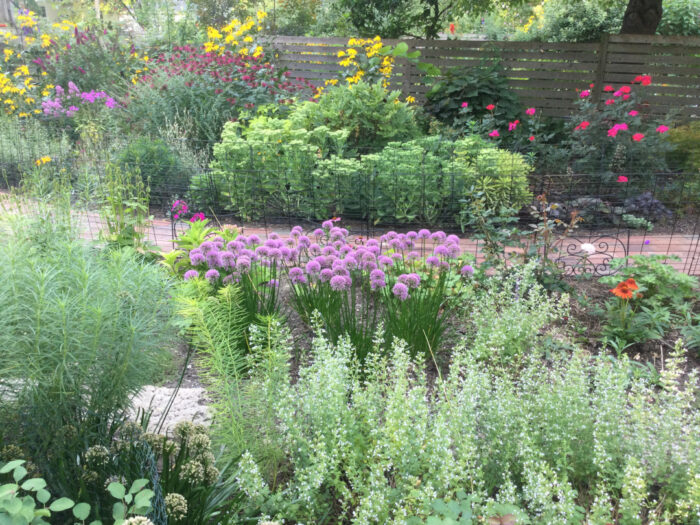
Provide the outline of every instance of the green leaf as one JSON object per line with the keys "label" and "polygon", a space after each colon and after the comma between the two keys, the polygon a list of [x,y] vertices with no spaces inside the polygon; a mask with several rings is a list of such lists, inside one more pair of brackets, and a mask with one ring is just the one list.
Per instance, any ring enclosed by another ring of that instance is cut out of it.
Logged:
{"label": "green leaf", "polygon": [[90,505],[86,503],[78,503],[73,509],[73,514],[76,519],[83,521],[87,519],[90,513]]}
{"label": "green leaf", "polygon": [[148,486],[149,480],[147,479],[136,479],[132,484],[129,490],[129,494],[133,494],[143,489],[147,484]]}
{"label": "green leaf", "polygon": [[121,483],[113,482],[108,485],[107,490],[113,497],[120,500],[124,498],[126,491],[125,487]]}
{"label": "green leaf", "polygon": [[25,463],[27,461],[23,460],[15,460],[9,462],[3,466],[0,470],[0,474],[5,474],[13,470],[17,467]]}
{"label": "green leaf", "polygon": [[26,491],[37,491],[46,487],[46,483],[44,479],[40,478],[31,478],[23,483],[21,486],[22,489]]}
{"label": "green leaf", "polygon": [[23,479],[27,474],[27,470],[26,468],[22,466],[17,466],[19,467],[16,467],[13,473],[13,477],[15,481],[15,482],[19,483],[21,479]]}
{"label": "green leaf", "polygon": [[420,51],[416,50],[412,52],[406,54],[406,57],[410,59],[416,59],[421,55]]}
{"label": "green leaf", "polygon": [[126,515],[126,508],[124,504],[120,502],[116,502],[113,506],[112,516],[114,520],[123,520]]}
{"label": "green leaf", "polygon": [[133,496],[132,494],[128,494],[124,496],[124,502],[128,505],[132,504]]}
{"label": "green leaf", "polygon": [[150,507],[150,503],[151,499],[154,495],[154,491],[147,489],[136,494],[135,499],[135,506],[140,507]]}
{"label": "green leaf", "polygon": [[16,497],[12,497],[9,501],[4,501],[4,511],[11,515],[14,515],[20,512],[22,508],[22,500]]}
{"label": "green leaf", "polygon": [[10,483],[9,484],[5,484],[1,486],[0,487],[0,498],[1,498],[5,497],[11,493],[16,492],[19,488],[18,484]]}
{"label": "green leaf", "polygon": [[47,503],[51,496],[49,492],[47,490],[43,489],[39,489],[37,492],[36,498],[40,503],[45,504]]}
{"label": "green leaf", "polygon": [[76,504],[69,498],[64,497],[58,499],[51,503],[49,509],[53,512],[60,512],[69,509]]}
{"label": "green leaf", "polygon": [[396,56],[400,56],[405,55],[408,50],[408,45],[404,42],[399,42],[395,47],[393,51],[393,55]]}

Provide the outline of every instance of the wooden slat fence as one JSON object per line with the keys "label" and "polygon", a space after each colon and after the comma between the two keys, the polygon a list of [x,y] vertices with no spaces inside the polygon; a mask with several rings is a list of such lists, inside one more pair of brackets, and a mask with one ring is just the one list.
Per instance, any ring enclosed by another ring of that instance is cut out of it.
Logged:
{"label": "wooden slat fence", "polygon": [[[681,119],[700,119],[700,38],[635,35],[605,35],[598,43],[553,43],[465,40],[443,40],[431,41],[411,39],[404,40],[411,50],[421,50],[421,61],[432,63],[444,71],[450,67],[473,67],[483,60],[500,59],[510,84],[524,105],[538,107],[545,115],[565,117],[571,114],[578,95],[576,90],[587,89],[591,83],[597,84],[593,94],[597,101],[606,94],[599,89],[606,83],[616,87],[629,82],[638,74],[650,74],[653,79],[648,100],[650,112],[664,116],[673,108]],[[347,48],[347,38],[321,38],[274,36],[271,43],[277,55],[276,62],[289,70],[293,77],[302,77],[320,85],[327,79],[336,78],[343,69],[338,63],[337,51]],[[397,61],[391,85],[422,101],[431,83],[413,64]],[[396,44],[398,40],[385,40],[389,44]]]}

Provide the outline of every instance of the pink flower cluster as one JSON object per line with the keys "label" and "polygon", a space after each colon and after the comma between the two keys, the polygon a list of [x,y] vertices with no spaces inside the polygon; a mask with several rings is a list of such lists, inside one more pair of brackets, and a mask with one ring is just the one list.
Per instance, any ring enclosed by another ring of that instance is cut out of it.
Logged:
{"label": "pink flower cluster", "polygon": [[71,80],[68,84],[68,94],[59,84],[55,88],[56,95],[53,99],[47,98],[42,103],[42,108],[45,115],[55,117],[64,117],[72,118],[84,105],[92,105],[98,102],[103,102],[105,107],[112,109],[117,107],[117,102],[103,91],[96,91],[82,92]]}

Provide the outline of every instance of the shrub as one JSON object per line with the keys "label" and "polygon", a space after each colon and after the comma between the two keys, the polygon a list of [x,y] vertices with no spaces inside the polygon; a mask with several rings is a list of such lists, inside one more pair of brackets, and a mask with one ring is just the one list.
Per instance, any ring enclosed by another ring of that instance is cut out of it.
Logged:
{"label": "shrub", "polygon": [[189,176],[178,156],[160,139],[151,139],[144,137],[138,137],[133,140],[123,149],[117,153],[116,162],[123,170],[140,174],[142,181],[150,187],[150,201],[162,206],[170,203],[172,195],[183,194],[188,187]]}
{"label": "shrub", "polygon": [[[516,94],[511,90],[499,60],[484,61],[478,66],[461,69],[453,68],[445,71],[445,77],[434,84],[426,95],[428,102],[426,108],[429,113],[442,122],[458,130],[464,130],[467,126],[468,120],[473,118],[480,119],[490,112],[485,108],[492,103],[496,106],[495,117],[500,122],[508,122],[516,119],[520,112],[520,105]],[[462,112],[464,102],[471,108],[469,113]]]}
{"label": "shrub", "polygon": [[53,243],[42,250],[15,236],[5,237],[0,257],[6,275],[0,284],[0,293],[5,305],[5,313],[0,320],[0,340],[5,350],[0,358],[0,384],[3,392],[12,392],[11,398],[3,397],[2,405],[17,417],[0,424],[3,441],[17,442],[37,466],[53,489],[71,497],[87,496],[93,502],[97,488],[81,475],[86,449],[93,445],[108,446],[124,417],[132,395],[157,376],[169,357],[165,348],[170,311],[168,300],[168,281],[160,268],[143,263],[139,255],[132,250],[96,252],[75,241],[54,238]]}
{"label": "shrub", "polygon": [[294,109],[290,117],[294,127],[300,127],[309,131],[324,126],[333,131],[348,130],[347,146],[358,153],[367,153],[381,150],[388,142],[414,139],[420,134],[413,110],[408,104],[399,101],[400,91],[387,92],[379,83],[371,84],[361,81],[356,84],[345,86],[338,85],[327,89],[317,102],[305,102]]}
{"label": "shrub", "polygon": [[696,0],[668,0],[664,3],[663,10],[663,16],[657,29],[657,34],[666,35],[700,36],[700,1]]}
{"label": "shrub", "polygon": [[279,381],[288,375],[289,345],[255,347],[254,352],[273,354],[250,378],[260,396],[247,413],[253,429],[256,411],[272,409],[281,441],[275,449],[284,453],[287,470],[276,479],[265,481],[252,456],[244,458],[239,478],[252,497],[264,501],[268,513],[279,519],[314,522],[329,518],[358,524],[402,522],[410,516],[425,518],[436,498],[452,499],[459,490],[471,493],[473,515],[495,516],[494,503],[535,523],[608,523],[617,519],[630,524],[665,515],[677,523],[692,523],[698,503],[698,421],[694,414],[697,373],[682,387],[684,356],[679,345],[661,375],[662,389],[653,388],[644,380],[631,378],[631,364],[625,359],[592,358],[583,352],[552,356],[545,367],[537,351],[525,358],[518,377],[501,374],[473,360],[465,348],[457,348],[449,373],[429,388],[424,369],[411,361],[402,343],[396,341],[387,357],[368,360],[367,375],[360,381],[353,360],[354,350],[346,339],[333,346],[321,333],[317,333],[309,362],[301,366],[295,380]]}
{"label": "shrub", "polygon": [[543,4],[543,8],[532,16],[529,23],[516,35],[521,39],[555,42],[587,42],[599,40],[604,33],[619,33],[626,4],[616,0],[609,5],[605,5],[589,0],[574,2],[566,1],[546,0]]}

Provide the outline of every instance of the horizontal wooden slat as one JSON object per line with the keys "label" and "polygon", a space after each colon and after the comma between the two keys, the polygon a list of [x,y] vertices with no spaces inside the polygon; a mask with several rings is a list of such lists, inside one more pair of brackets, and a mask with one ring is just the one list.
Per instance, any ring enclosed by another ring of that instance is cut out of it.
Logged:
{"label": "horizontal wooden slat", "polygon": [[[443,40],[431,41],[408,39],[403,41],[412,49],[421,50],[421,60],[429,62],[444,70],[451,67],[465,70],[480,65],[483,61],[498,60],[511,87],[524,104],[538,107],[543,114],[564,117],[570,116],[578,99],[576,89],[584,89],[596,79],[602,46],[598,43],[489,42],[481,40]],[[645,90],[650,107],[643,109],[647,114],[662,115],[673,108],[680,114],[692,119],[700,116],[700,48],[700,38],[651,37],[635,35],[610,35],[602,81],[617,88],[630,83],[637,74],[651,74],[654,83]],[[338,64],[337,52],[347,46],[347,38],[276,37],[271,39],[278,52],[278,62],[288,68],[293,75],[322,84],[326,79],[335,78],[345,69]],[[422,100],[436,79],[427,77],[404,59],[397,59],[390,89],[399,89]],[[387,44],[396,44],[398,40],[383,40]],[[604,98],[611,95],[602,92]]]}

